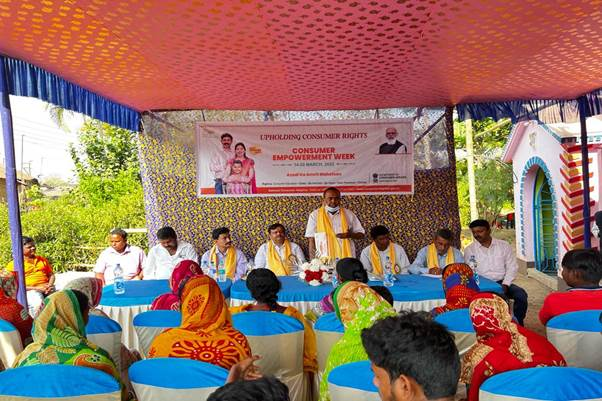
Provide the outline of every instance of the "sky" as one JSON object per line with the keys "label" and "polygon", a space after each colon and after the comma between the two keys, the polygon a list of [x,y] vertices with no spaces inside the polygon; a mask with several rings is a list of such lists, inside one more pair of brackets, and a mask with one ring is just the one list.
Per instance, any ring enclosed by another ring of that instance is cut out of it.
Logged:
{"label": "sky", "polygon": [[[83,116],[78,113],[65,113],[65,121],[68,131],[59,128],[52,120],[46,107],[47,103],[34,98],[10,96],[14,136],[17,170],[21,170],[21,164],[23,160],[23,169],[34,177],[43,180],[52,176],[57,176],[65,180],[73,181],[75,179],[74,166],[69,153],[69,143],[77,143],[77,132],[83,123]],[[0,148],[2,155],[2,165],[4,165],[5,157],[3,141],[0,141]]]}

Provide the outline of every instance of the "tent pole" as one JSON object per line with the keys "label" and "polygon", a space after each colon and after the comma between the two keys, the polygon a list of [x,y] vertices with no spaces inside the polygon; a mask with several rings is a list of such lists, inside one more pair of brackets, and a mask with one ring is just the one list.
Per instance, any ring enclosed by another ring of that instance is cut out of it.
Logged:
{"label": "tent pole", "polygon": [[583,217],[584,239],[584,248],[591,248],[590,209],[589,161],[588,146],[588,140],[586,124],[586,115],[587,99],[582,95],[578,100],[581,134],[581,148],[582,170],[583,196]]}
{"label": "tent pole", "polygon": [[14,264],[14,269],[17,273],[19,289],[18,294],[18,300],[27,310],[26,290],[23,263],[23,255],[22,238],[20,214],[15,157],[13,131],[9,96],[8,79],[8,75],[4,61],[4,57],[0,56],[0,119],[2,123],[2,130],[5,154],[6,188],[8,207],[9,223]]}

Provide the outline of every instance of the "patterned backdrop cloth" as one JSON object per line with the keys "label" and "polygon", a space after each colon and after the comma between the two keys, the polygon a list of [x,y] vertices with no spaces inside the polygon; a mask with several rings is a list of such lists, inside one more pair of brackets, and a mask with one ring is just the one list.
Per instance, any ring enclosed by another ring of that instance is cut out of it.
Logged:
{"label": "patterned backdrop cloth", "polygon": [[72,290],[63,290],[50,295],[45,300],[43,306],[35,320],[33,330],[33,340],[17,358],[14,367],[44,364],[56,364],[82,366],[97,369],[109,374],[119,381],[120,377],[115,365],[107,352],[86,339],[84,322],[77,297]]}
{"label": "patterned backdrop cloth", "polygon": [[477,401],[479,397],[479,388],[486,379],[494,375],[507,371],[539,366],[567,366],[564,358],[547,339],[519,325],[513,321],[508,304],[498,295],[491,293],[482,293],[475,296],[470,305],[470,315],[477,337],[477,341],[463,357],[460,381],[469,385],[468,401]]}
{"label": "patterned backdrop cloth", "polygon": [[[308,215],[321,204],[320,197],[297,196],[289,197],[232,198],[222,197],[198,199],[196,193],[195,124],[206,120],[258,121],[263,119],[262,113],[243,112],[189,111],[156,113],[161,119],[148,115],[144,117],[144,132],[140,134],[140,159],[150,246],[156,243],[156,231],[164,225],[171,225],[182,239],[193,244],[200,255],[212,247],[211,230],[219,226],[227,226],[231,229],[234,243],[248,255],[253,255],[265,241],[267,226],[278,221],[286,226],[289,239],[299,244],[307,253],[307,240],[304,236]],[[445,226],[458,235],[455,245],[459,245],[460,222],[458,213],[453,132],[451,121],[452,113],[448,111],[443,119],[422,139],[415,146],[415,191],[414,195],[384,196],[343,196],[343,207],[353,210],[367,230],[374,225],[383,224],[389,228],[395,241],[403,246],[412,259],[418,250],[432,241],[433,232]],[[443,109],[423,110],[421,118],[415,120],[415,137],[419,138],[421,134],[443,114]],[[381,118],[415,116],[416,110],[403,111],[407,114],[397,114],[384,110],[380,111]],[[374,118],[373,111],[358,111],[355,115],[362,118]],[[283,119],[290,118],[289,112],[274,112],[275,118]],[[356,241],[356,250],[369,245],[369,240]],[[328,118],[346,118],[340,112]],[[325,118],[309,113],[310,118]]]}
{"label": "patterned backdrop cloth", "polygon": [[149,358],[166,357],[172,357],[194,359],[220,366],[229,370],[233,365],[251,355],[250,347],[245,336],[237,330],[232,327],[232,318],[220,289],[216,282],[208,276],[204,275],[191,278],[186,284],[182,292],[182,321],[180,327],[166,330],[154,339],[149,352]]}
{"label": "patterned backdrop cloth", "polygon": [[442,306],[434,308],[432,312],[433,316],[449,311],[468,307],[472,298],[479,292],[479,288],[474,278],[473,272],[469,265],[462,263],[454,263],[445,267],[442,276],[443,287],[446,300],[446,304]]}

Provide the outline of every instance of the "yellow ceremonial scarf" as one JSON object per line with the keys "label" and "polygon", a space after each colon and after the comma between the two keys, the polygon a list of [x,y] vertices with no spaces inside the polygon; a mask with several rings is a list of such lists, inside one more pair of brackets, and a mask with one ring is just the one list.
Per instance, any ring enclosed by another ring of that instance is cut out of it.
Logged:
{"label": "yellow ceremonial scarf", "polygon": [[[384,274],[384,270],[382,264],[381,266],[381,261],[379,251],[375,243],[372,241],[370,248],[370,261],[373,267],[373,273],[380,275]],[[393,272],[395,272],[395,268],[396,258],[394,246],[392,241],[389,246],[389,256],[392,266]]]}
{"label": "yellow ceremonial scarf", "polygon": [[[323,232],[326,234],[328,245],[328,255],[329,259],[341,259],[347,257],[351,257],[351,244],[349,239],[342,239],[342,247],[339,242],[330,220],[327,214],[327,212],[324,206],[323,206],[318,209],[317,220],[317,232]],[[341,218],[341,229],[344,233],[348,232],[348,227],[343,207],[339,211]]]}
{"label": "yellow ceremonial scarf", "polygon": [[[427,268],[431,268],[435,267],[440,268],[444,268],[445,266],[440,267],[438,261],[438,254],[436,248],[434,244],[429,244],[427,251]],[[448,249],[446,257],[446,266],[453,263],[455,263],[455,259],[453,250],[451,246]]]}
{"label": "yellow ceremonial scarf", "polygon": [[[224,263],[225,268],[227,277],[233,280],[235,276],[237,263],[236,252],[233,246],[230,246],[226,253],[226,257]],[[217,246],[215,245],[211,248],[210,255],[210,260],[214,265],[217,269],[219,267],[217,255]]]}
{"label": "yellow ceremonial scarf", "polygon": [[267,266],[278,276],[285,276],[290,275],[289,258],[291,254],[291,246],[289,241],[287,240],[284,241],[285,253],[285,261],[281,260],[280,256],[277,251],[276,248],[270,239],[267,243]]}

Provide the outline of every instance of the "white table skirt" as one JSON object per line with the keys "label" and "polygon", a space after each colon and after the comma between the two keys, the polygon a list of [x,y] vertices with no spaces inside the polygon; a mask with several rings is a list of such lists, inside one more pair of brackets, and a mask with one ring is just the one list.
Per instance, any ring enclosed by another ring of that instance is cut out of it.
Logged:
{"label": "white table skirt", "polygon": [[0,360],[6,369],[11,368],[13,364],[16,357],[23,349],[19,332],[16,330],[12,331],[6,331],[0,332]]}
{"label": "white table skirt", "polygon": [[150,310],[150,305],[118,306],[107,306],[99,305],[98,308],[107,314],[112,319],[119,323],[122,328],[122,343],[129,349],[139,350],[139,342],[133,326],[133,319],[138,314]]}
{"label": "white table skirt", "polygon": [[[404,302],[394,301],[394,307],[397,311],[406,310],[430,312],[434,307],[445,305],[445,299],[430,299],[432,300],[412,301]],[[278,303],[284,306],[293,306],[303,314],[316,307],[319,302],[309,301],[298,301],[296,302],[280,302]],[[236,299],[232,298],[230,301],[230,306],[239,306],[252,303],[255,301]]]}

